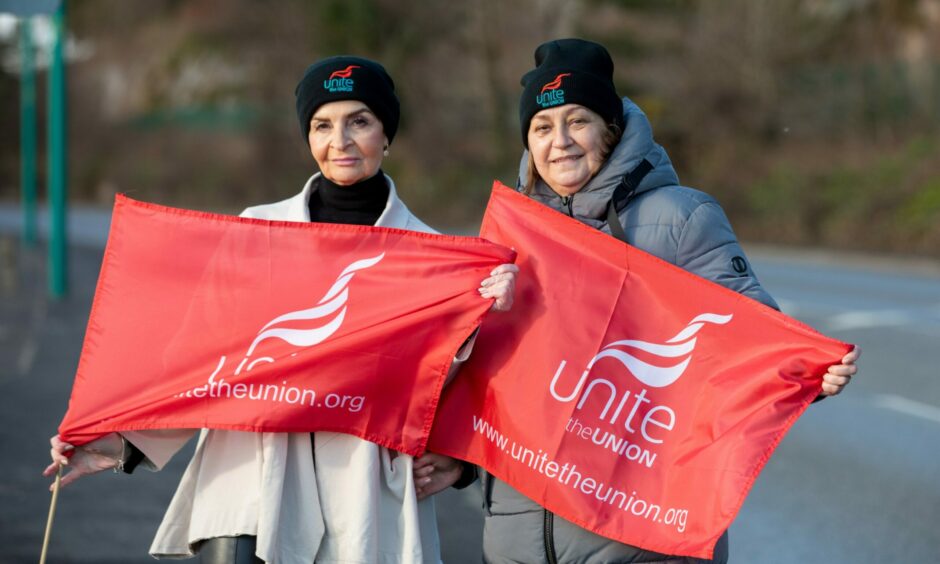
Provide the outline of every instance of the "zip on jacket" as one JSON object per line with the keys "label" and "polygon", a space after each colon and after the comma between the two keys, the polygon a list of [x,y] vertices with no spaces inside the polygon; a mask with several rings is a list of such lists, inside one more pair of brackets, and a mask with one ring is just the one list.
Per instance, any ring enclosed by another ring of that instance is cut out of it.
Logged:
{"label": "zip on jacket", "polygon": [[543,508],[543,528],[544,546],[546,557],[548,564],[557,564],[558,560],[555,551],[553,529],[553,513],[548,510]]}

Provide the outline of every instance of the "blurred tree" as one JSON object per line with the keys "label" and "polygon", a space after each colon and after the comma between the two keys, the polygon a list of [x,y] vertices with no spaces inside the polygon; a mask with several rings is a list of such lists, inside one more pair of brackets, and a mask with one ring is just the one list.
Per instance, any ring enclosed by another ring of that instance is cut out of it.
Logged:
{"label": "blurred tree", "polygon": [[[915,249],[940,256],[937,188],[940,182],[937,152],[925,150],[940,128],[940,3],[933,0],[666,0],[461,0],[429,3],[416,0],[153,0],[133,3],[116,0],[86,0],[73,5],[71,35],[93,48],[91,56],[71,62],[70,75],[72,185],[75,198],[108,202],[119,189],[143,199],[200,208],[233,211],[250,203],[282,198],[294,193],[315,167],[295,120],[293,90],[304,68],[318,58],[347,52],[381,60],[395,78],[403,109],[401,127],[386,164],[410,205],[434,224],[471,226],[479,219],[493,177],[513,184],[522,147],[517,115],[520,76],[532,67],[534,47],[552,37],[579,36],[605,43],[615,60],[618,91],[634,98],[649,115],[659,140],[669,151],[684,182],[718,195],[744,237],[794,243]],[[8,135],[0,134],[0,195],[9,198],[16,194],[15,102],[0,107]],[[16,76],[0,72],[0,94],[15,99]],[[16,45],[0,41],[0,53],[8,60]]]}

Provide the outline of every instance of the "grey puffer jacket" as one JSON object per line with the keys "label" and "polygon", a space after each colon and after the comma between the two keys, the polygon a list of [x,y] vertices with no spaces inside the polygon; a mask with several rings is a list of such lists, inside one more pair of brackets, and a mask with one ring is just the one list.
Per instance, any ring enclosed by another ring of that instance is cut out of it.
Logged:
{"label": "grey puffer jacket", "polygon": [[[758,282],[718,202],[705,193],[679,185],[678,178],[664,149],[654,141],[650,124],[641,109],[628,99],[623,98],[626,128],[621,140],[597,175],[572,197],[562,198],[540,180],[536,185],[531,198],[609,234],[607,207],[618,184],[645,159],[653,166],[639,183],[627,205],[617,213],[629,244],[679,267],[775,308],[776,304]],[[486,513],[484,540],[484,561],[492,563],[522,562],[597,563],[664,563],[685,564],[705,561],[650,552],[601,537],[547,511],[492,475],[486,474],[483,483]],[[728,557],[727,531],[716,544],[713,562],[726,562]],[[523,154],[519,186],[525,185],[527,157]]]}

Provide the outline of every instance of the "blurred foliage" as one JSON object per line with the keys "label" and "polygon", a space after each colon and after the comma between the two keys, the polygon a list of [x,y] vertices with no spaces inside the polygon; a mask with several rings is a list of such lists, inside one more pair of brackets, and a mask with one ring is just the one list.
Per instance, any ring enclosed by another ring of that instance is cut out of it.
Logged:
{"label": "blurred foliage", "polygon": [[813,244],[821,240],[834,247],[935,255],[940,242],[940,163],[937,158],[940,142],[935,136],[911,139],[906,145],[886,151],[868,161],[852,164],[835,164],[811,171],[802,163],[779,162],[771,172],[750,187],[748,204],[752,212],[740,225],[745,232],[766,233],[775,241],[796,244]]}
{"label": "blurred foliage", "polygon": [[[521,149],[517,112],[520,76],[533,65],[533,48],[546,39],[578,35],[607,45],[615,61],[616,88],[644,108],[684,182],[719,197],[741,236],[749,240],[940,255],[940,106],[940,1],[923,0],[553,0],[421,2],[417,0],[150,0],[145,2],[86,0],[71,2],[69,26],[73,39],[91,46],[90,55],[69,64],[71,192],[73,198],[107,204],[118,190],[166,204],[234,212],[247,205],[289,197],[316,168],[296,124],[293,89],[306,66],[321,57],[352,52],[381,61],[395,79],[403,109],[401,126],[385,165],[410,207],[436,227],[472,228],[478,224],[493,178],[514,183]],[[8,70],[0,74],[1,118],[0,197],[15,198],[18,173],[17,77]],[[4,60],[16,53],[15,37],[0,46]]]}

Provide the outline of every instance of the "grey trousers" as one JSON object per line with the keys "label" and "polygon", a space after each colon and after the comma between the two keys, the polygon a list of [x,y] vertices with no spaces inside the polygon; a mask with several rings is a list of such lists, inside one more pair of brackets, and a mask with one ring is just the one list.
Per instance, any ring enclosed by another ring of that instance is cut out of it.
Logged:
{"label": "grey trousers", "polygon": [[206,540],[201,543],[199,551],[199,560],[201,564],[264,564],[262,560],[255,556],[256,542],[256,536],[239,536],[237,537],[219,537]]}

